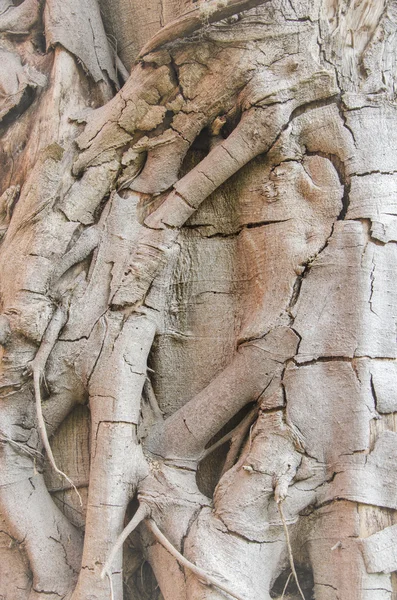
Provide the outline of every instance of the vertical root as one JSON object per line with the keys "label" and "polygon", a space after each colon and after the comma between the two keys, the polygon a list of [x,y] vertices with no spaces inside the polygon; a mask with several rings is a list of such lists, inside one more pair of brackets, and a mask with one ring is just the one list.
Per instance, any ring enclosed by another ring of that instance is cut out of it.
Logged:
{"label": "vertical root", "polygon": [[108,577],[110,589],[111,600],[114,600],[114,593],[112,580],[111,575],[111,573],[107,572],[106,573],[107,577]]}
{"label": "vertical root", "polygon": [[111,575],[110,570],[115,557],[118,551],[122,548],[123,544],[128,537],[145,518],[149,516],[149,508],[145,503],[141,503],[133,517],[120,535],[117,539],[102,570],[101,575],[102,580],[106,574],[110,579]]}
{"label": "vertical root", "polygon": [[291,578],[293,574],[292,571],[291,572],[288,577],[285,584],[283,589],[281,599],[279,600],[283,600]]}
{"label": "vertical root", "polygon": [[77,495],[81,506],[83,505],[81,496],[72,480],[62,471],[57,467],[49,441],[41,406],[41,394],[40,385],[41,371],[37,368],[33,366],[33,378],[35,395],[36,413],[38,422],[38,426],[42,442],[45,449],[51,465],[55,472],[61,476],[70,484]]}
{"label": "vertical root", "polygon": [[[288,528],[284,514],[282,506],[282,501],[280,500],[277,504],[280,516],[282,521],[285,534],[288,551],[289,560],[291,569],[293,575],[299,592],[302,600],[306,600],[300,585],[296,571],[290,540]],[[286,588],[285,586],[283,593],[283,598]],[[287,584],[289,580],[288,578]]]}

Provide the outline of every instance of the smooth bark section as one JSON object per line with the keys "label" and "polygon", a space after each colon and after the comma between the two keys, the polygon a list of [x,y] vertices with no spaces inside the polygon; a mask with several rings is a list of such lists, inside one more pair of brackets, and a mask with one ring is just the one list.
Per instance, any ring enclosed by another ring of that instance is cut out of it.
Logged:
{"label": "smooth bark section", "polygon": [[97,0],[88,0],[83,4],[75,0],[69,0],[61,2],[54,0],[47,0],[44,13],[46,42],[48,47],[60,44],[79,59],[96,82],[110,80],[117,85],[117,78],[115,68],[115,59],[111,53],[103,26]]}

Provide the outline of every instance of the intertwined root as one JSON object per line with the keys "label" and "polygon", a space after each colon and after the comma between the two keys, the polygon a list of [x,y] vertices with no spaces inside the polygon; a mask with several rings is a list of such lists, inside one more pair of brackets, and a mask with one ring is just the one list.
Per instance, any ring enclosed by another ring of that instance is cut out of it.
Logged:
{"label": "intertwined root", "polygon": [[[270,588],[288,553],[293,568],[295,570],[284,510],[281,506],[288,493],[302,458],[302,447],[298,437],[284,421],[283,412],[261,412],[250,434],[237,464],[222,477],[214,495],[214,509],[210,508],[208,499],[201,495],[195,483],[195,471],[188,471],[169,460],[164,461],[147,456],[150,473],[138,487],[139,508],[111,551],[102,573],[111,578],[112,564],[128,535],[143,522],[146,526],[142,531],[143,539],[147,541],[148,556],[156,571],[156,560],[166,561],[164,550],[183,567],[187,578],[186,592],[189,598],[214,598],[224,591],[235,599],[259,598],[268,600]],[[287,504],[287,522],[294,521],[302,507],[291,502]],[[247,561],[247,574],[236,569],[236,563],[241,564],[241,555]],[[267,557],[267,581],[263,581],[263,557]],[[165,581],[163,593],[167,600],[171,599]],[[308,504],[314,499],[309,495],[307,500]],[[158,543],[164,551],[155,549]],[[159,582],[163,589],[161,571]],[[229,560],[235,554],[236,562]]]}
{"label": "intertwined root", "polygon": [[[142,504],[129,529],[146,518],[147,553],[156,570],[156,557],[181,563],[186,569],[188,598],[222,597],[221,589],[234,598],[247,598],[245,586],[258,598],[267,598],[270,579],[263,585],[259,554],[270,562],[269,579],[277,570],[286,547],[285,538],[276,539],[268,557],[267,529],[280,533],[281,526],[275,501],[284,501],[301,458],[295,440],[279,411],[269,418],[261,412],[254,427],[244,425],[234,453],[216,490],[213,511],[195,485],[195,470],[211,438],[246,404],[257,401],[274,379],[279,381],[286,362],[295,355],[298,339],[290,327],[266,329],[263,337],[247,335],[251,342],[241,345],[230,365],[182,409],[164,423],[159,419],[146,440],[146,461],[136,437],[142,391],[147,374],[147,359],[156,331],[155,319],[147,319],[146,301],[155,277],[168,261],[180,229],[210,194],[252,159],[268,151],[290,123],[296,109],[331,98],[336,92],[335,79],[304,49],[265,62],[262,44],[250,43],[228,48],[206,41],[145,55],[173,38],[168,27],[143,51],[144,57],[116,98],[87,118],[87,125],[77,142],[80,151],[72,172],[83,176],[77,182],[68,170],[72,193],[62,199],[62,210],[70,221],[80,217],[82,229],[90,223],[103,198],[117,183],[143,194],[167,193],[147,211],[137,226],[136,212],[127,212],[134,222],[120,225],[120,214],[112,237],[104,235],[113,227],[111,208],[117,195],[113,193],[103,214],[103,223],[86,228],[76,243],[67,249],[41,292],[52,294],[57,279],[77,264],[83,263],[95,248],[95,256],[86,278],[93,294],[70,300],[75,314],[85,301],[94,323],[105,329],[87,377],[92,421],[91,442],[91,467],[83,563],[73,600],[122,598],[121,552],[124,515],[129,499],[137,492]],[[55,464],[41,409],[40,382],[48,356],[67,320],[61,309],[54,312],[32,365],[39,431],[53,469],[66,478]],[[258,3],[231,1],[228,6],[212,5],[197,9],[173,25],[182,36],[194,30],[205,19],[208,23]],[[208,155],[183,178],[178,175],[187,152],[204,128],[211,138]],[[254,563],[253,587],[227,564],[227,556],[234,556],[236,565],[242,556]],[[38,593],[53,593],[42,580],[43,564],[36,564],[32,550],[32,564]],[[117,238],[130,260],[122,265],[108,249]],[[94,330],[80,319],[75,322],[76,338],[69,331],[69,342]],[[61,570],[60,596],[68,594],[75,581]],[[73,202],[92,193],[86,214]],[[219,565],[211,562],[211,547],[219,549]],[[245,436],[249,438],[239,461],[233,466]],[[287,519],[294,519],[296,511],[287,506]],[[106,270],[107,278],[95,279],[97,272]],[[219,134],[223,126],[228,135],[224,140]],[[200,578],[210,585],[210,591],[200,583]],[[35,532],[27,529],[29,543]],[[173,600],[171,591],[163,594]]]}

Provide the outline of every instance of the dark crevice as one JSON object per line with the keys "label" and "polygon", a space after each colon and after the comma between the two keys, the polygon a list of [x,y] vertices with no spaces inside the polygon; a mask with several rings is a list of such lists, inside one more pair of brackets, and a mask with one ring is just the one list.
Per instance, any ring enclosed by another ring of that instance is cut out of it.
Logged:
{"label": "dark crevice", "polygon": [[[287,600],[287,598],[292,600],[296,598],[301,598],[299,591],[293,576],[291,576],[291,569],[288,567],[282,571],[274,583],[270,593],[270,598],[280,598],[284,591],[284,598]],[[303,565],[296,565],[296,571],[300,586],[306,600],[314,600],[314,579],[312,570],[309,566]]]}
{"label": "dark crevice", "polygon": [[337,155],[329,153],[325,153],[318,150],[314,151],[310,151],[305,148],[305,154],[308,156],[319,156],[323,158],[327,159],[331,162],[335,169],[339,179],[341,185],[343,189],[342,203],[342,207],[340,212],[336,219],[337,220],[344,220],[346,216],[349,206],[350,199],[351,181],[351,177],[346,174],[345,166],[342,160]]}
{"label": "dark crevice", "polygon": [[321,356],[307,361],[302,361],[304,362],[293,360],[294,364],[299,367],[303,367],[307,366],[314,365],[321,362],[347,362],[351,363],[353,361],[353,357],[337,356]]}
{"label": "dark crevice", "polygon": [[23,92],[20,100],[18,104],[10,109],[4,117],[2,118],[0,126],[0,135],[6,132],[7,127],[8,127],[17,121],[20,116],[24,113],[33,102],[35,97],[35,92],[33,88],[27,85]]}
{"label": "dark crevice", "polygon": [[383,175],[396,175],[397,171],[391,171],[371,170],[373,171],[359,172],[355,172],[351,173],[351,176],[360,177],[364,177],[376,174]]}

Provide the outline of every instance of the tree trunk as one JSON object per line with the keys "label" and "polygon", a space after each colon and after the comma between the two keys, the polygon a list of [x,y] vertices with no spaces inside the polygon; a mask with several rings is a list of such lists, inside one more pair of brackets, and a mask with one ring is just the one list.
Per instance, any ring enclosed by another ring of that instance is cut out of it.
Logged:
{"label": "tree trunk", "polygon": [[236,0],[195,2],[102,0],[0,0],[0,212],[1,360],[0,475],[0,598],[7,600],[304,600],[397,600],[397,474],[397,362],[397,221],[396,0]]}

